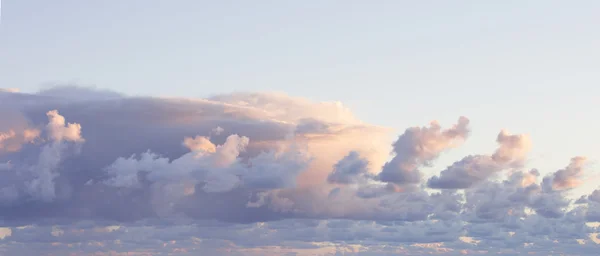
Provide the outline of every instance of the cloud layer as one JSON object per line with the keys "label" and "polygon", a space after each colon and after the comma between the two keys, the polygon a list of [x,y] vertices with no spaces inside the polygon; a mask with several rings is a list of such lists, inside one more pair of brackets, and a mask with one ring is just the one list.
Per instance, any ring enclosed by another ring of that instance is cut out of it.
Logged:
{"label": "cloud layer", "polygon": [[89,254],[99,252],[192,255],[255,255],[297,253],[301,255],[420,255],[429,253],[447,255],[498,253],[509,255],[522,253],[592,255],[599,249],[594,222],[600,220],[600,191],[572,200],[569,193],[584,182],[590,167],[585,157],[575,156],[563,167],[544,175],[525,165],[532,143],[528,134],[513,134],[501,129],[496,139],[497,148],[494,152],[466,156],[427,178],[422,168],[437,168],[435,159],[468,140],[470,119],[463,117],[447,127],[435,121],[426,126],[411,127],[395,138],[390,129],[361,122],[339,102],[314,102],[281,94],[263,93],[235,93],[202,99],[126,97],[121,94],[78,87],[58,87],[34,94],[0,90],[0,243],[0,254],[38,255],[42,252]]}

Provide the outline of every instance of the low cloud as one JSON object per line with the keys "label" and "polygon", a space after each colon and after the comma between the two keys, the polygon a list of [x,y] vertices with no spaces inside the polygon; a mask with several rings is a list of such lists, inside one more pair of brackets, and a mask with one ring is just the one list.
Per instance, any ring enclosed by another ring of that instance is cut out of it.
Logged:
{"label": "low cloud", "polygon": [[0,88],[0,93],[16,93],[20,92],[20,89],[16,88]]}
{"label": "low cloud", "polygon": [[469,119],[461,116],[454,125],[444,128],[438,122],[408,128],[394,141],[390,129],[362,122],[339,102],[316,102],[281,94],[259,93],[240,93],[220,95],[205,99],[129,97],[116,93],[80,87],[59,87],[36,93],[0,93],[0,227],[0,254],[37,255],[44,250],[58,254],[73,253],[87,255],[102,252],[162,255],[263,255],[267,252],[334,255],[413,255],[434,254],[451,255],[499,253],[509,255],[533,253],[542,254],[568,253],[594,256],[598,248],[595,237],[599,230],[588,222],[600,220],[600,192],[596,191],[573,200],[569,193],[585,182],[589,167],[584,157],[574,157],[564,168],[545,173],[525,165],[533,144],[529,136],[501,131],[495,139],[498,146],[494,152],[466,156],[432,176],[427,176],[420,169],[437,167],[434,161],[447,151],[462,145],[470,135]]}
{"label": "low cloud", "polygon": [[552,181],[552,187],[555,189],[569,189],[574,188],[582,184],[584,182],[581,180],[583,172],[583,168],[586,161],[586,157],[575,157],[571,159],[571,163],[565,168],[557,171],[553,174]]}
{"label": "low cloud", "polygon": [[531,149],[531,142],[529,136],[524,134],[516,135],[512,135],[503,129],[498,135],[496,140],[499,145],[495,152],[491,155],[474,155],[468,156],[454,163],[441,172],[439,176],[433,176],[427,181],[427,185],[432,188],[445,189],[463,189],[471,187],[476,184],[487,179],[503,170],[522,167],[527,155]]}
{"label": "low cloud", "polygon": [[422,176],[418,168],[421,166],[427,166],[431,165],[431,161],[435,160],[444,151],[457,146],[466,139],[469,133],[468,127],[469,121],[466,117],[461,117],[456,125],[450,129],[442,130],[438,122],[432,122],[429,127],[411,127],[404,132],[393,145],[394,158],[389,162],[384,165],[379,177],[381,181],[399,184],[411,184],[420,183]]}
{"label": "low cloud", "polygon": [[352,151],[340,161],[334,165],[333,170],[329,175],[327,180],[331,183],[346,184],[358,183],[360,178],[364,178],[364,175],[368,174],[368,161],[360,156],[358,152]]}
{"label": "low cloud", "polygon": [[21,131],[16,131],[12,129],[5,132],[0,132],[0,151],[11,152],[16,152],[22,149],[23,144],[35,142],[33,141],[38,138],[40,134],[40,131],[36,129],[25,129]]}

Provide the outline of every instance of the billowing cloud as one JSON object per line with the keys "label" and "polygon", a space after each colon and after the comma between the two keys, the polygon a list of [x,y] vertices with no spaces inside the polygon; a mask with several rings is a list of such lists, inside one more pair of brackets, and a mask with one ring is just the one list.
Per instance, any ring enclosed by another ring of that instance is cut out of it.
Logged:
{"label": "billowing cloud", "polygon": [[497,137],[498,149],[491,155],[474,155],[468,156],[454,163],[441,172],[439,176],[433,176],[427,182],[428,186],[432,188],[451,189],[461,189],[468,188],[479,182],[483,181],[503,170],[510,168],[517,168],[523,165],[527,154],[531,149],[531,142],[528,135],[512,135],[503,129]]}
{"label": "billowing cloud", "polygon": [[[59,114],[56,110],[47,111],[48,123],[44,130],[47,137],[37,157],[37,161],[32,165],[21,164],[16,166],[6,164],[5,169],[9,169],[10,173],[17,172],[13,178],[24,180],[24,184],[12,184],[1,189],[4,193],[2,199],[9,200],[14,200],[18,198],[19,190],[29,196],[45,201],[52,201],[55,197],[55,186],[54,179],[59,175],[57,169],[68,153],[69,147],[69,142],[79,144],[85,142],[81,135],[81,125],[74,123],[65,124],[65,118]],[[27,142],[32,143],[40,134],[40,130],[25,129],[22,134]]]}
{"label": "billowing cloud", "polygon": [[583,168],[586,161],[586,157],[575,157],[571,159],[571,162],[566,168],[556,171],[553,176],[552,183],[552,187],[555,189],[568,189],[576,187],[582,183],[581,177],[583,172]]}
{"label": "billowing cloud", "polygon": [[229,135],[223,145],[216,146],[205,137],[186,138],[182,143],[192,151],[174,160],[167,159],[151,152],[144,152],[138,159],[134,156],[127,158],[120,158],[105,169],[111,178],[104,183],[112,186],[133,188],[140,187],[142,182],[172,182],[179,183],[187,181],[188,185],[195,186],[202,183],[202,189],[207,192],[226,192],[240,186],[245,186],[253,188],[272,189],[276,188],[293,187],[298,174],[306,168],[306,159],[294,155],[302,152],[263,152],[242,162],[239,158],[240,154],[244,152],[249,143],[249,138],[236,135]]}
{"label": "billowing cloud", "polygon": [[450,148],[455,147],[461,142],[465,140],[469,132],[468,128],[469,120],[465,117],[461,117],[456,125],[450,129],[442,130],[438,122],[432,122],[429,127],[413,127],[406,130],[393,145],[394,158],[389,162],[384,165],[379,177],[384,182],[390,182],[398,184],[411,184],[420,183],[422,176],[418,168],[423,165],[430,165],[432,160],[436,159],[440,153]]}
{"label": "billowing cloud", "polygon": [[340,161],[334,165],[333,171],[329,174],[328,178],[328,182],[332,183],[349,184],[353,183],[357,183],[360,181],[358,179],[364,178],[364,175],[368,174],[368,162],[366,159],[362,159],[357,151],[352,151]]}
{"label": "billowing cloud", "polygon": [[407,128],[394,142],[390,129],[362,122],[339,102],[316,102],[281,94],[259,93],[240,93],[220,95],[205,99],[128,97],[120,94],[81,87],[59,87],[34,94],[18,93],[0,93],[0,248],[0,255],[40,255],[40,251],[58,254],[92,255],[100,253],[154,255],[286,255],[419,255],[430,254],[453,255],[494,253],[508,255],[569,253],[579,255],[595,255],[598,249],[597,228],[589,222],[600,220],[600,191],[571,198],[572,189],[584,183],[587,165],[584,157],[574,157],[566,167],[554,172],[532,169],[525,164],[533,143],[527,134],[511,134],[503,129],[496,138],[498,148],[489,154],[470,155],[443,169],[439,174],[427,177],[420,169],[435,166],[435,160],[443,153],[462,144],[469,136],[469,119],[460,116],[457,123],[445,129],[435,121],[428,126]]}
{"label": "billowing cloud", "polygon": [[7,152],[15,152],[21,149],[23,144],[28,143],[32,143],[35,139],[39,137],[40,131],[36,129],[25,129],[21,131],[16,131],[11,129],[5,132],[0,132],[0,152],[4,151]]}

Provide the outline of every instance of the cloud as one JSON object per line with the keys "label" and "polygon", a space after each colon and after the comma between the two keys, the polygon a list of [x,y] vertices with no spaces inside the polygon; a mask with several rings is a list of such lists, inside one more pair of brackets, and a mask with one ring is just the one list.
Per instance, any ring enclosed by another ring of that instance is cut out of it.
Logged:
{"label": "cloud", "polygon": [[46,128],[49,136],[52,141],[60,142],[64,140],[64,141],[68,141],[80,143],[84,142],[84,140],[81,136],[81,125],[76,123],[66,123],[65,118],[59,114],[57,110],[52,110],[46,113],[47,117],[48,115],[49,122]]}
{"label": "cloud", "polygon": [[431,161],[437,158],[439,154],[446,150],[456,146],[461,142],[465,140],[469,133],[468,127],[469,121],[466,117],[461,117],[455,126],[446,130],[441,130],[441,126],[435,121],[430,124],[430,127],[413,127],[406,130],[393,145],[394,158],[389,162],[384,165],[379,177],[381,181],[399,184],[412,184],[419,183],[422,175],[418,169],[422,165],[427,166],[431,164]]}
{"label": "cloud", "polygon": [[553,174],[552,185],[553,189],[570,189],[578,186],[582,183],[581,176],[583,172],[583,168],[586,161],[586,157],[575,157],[571,159],[571,163],[565,168],[557,171]]}
{"label": "cloud", "polygon": [[0,93],[17,93],[21,91],[17,88],[0,88]]}
{"label": "cloud", "polygon": [[510,255],[533,253],[544,255],[563,253],[595,255],[598,248],[594,236],[599,230],[588,222],[600,220],[600,194],[597,190],[576,200],[570,197],[573,189],[585,182],[585,158],[576,156],[566,167],[553,172],[526,167],[532,145],[529,135],[509,133],[503,129],[496,138],[498,149],[488,154],[474,154],[458,160],[432,177],[420,170],[435,165],[435,160],[445,152],[461,145],[470,134],[469,119],[461,116],[453,126],[444,129],[439,123],[408,128],[394,142],[390,129],[362,122],[339,102],[319,102],[273,93],[240,93],[217,95],[206,99],[129,97],[116,93],[80,87],[60,87],[36,93],[0,93],[0,201],[0,255],[37,255],[41,253],[94,255],[109,252],[115,255],[130,253],[161,255],[263,255],[267,254],[332,255],[455,255],[492,253]]}
{"label": "cloud", "polygon": [[141,186],[142,181],[153,183],[160,182],[172,182],[179,183],[187,181],[188,185],[195,186],[202,183],[202,189],[207,192],[224,192],[229,191],[239,186],[254,188],[271,189],[294,186],[296,177],[305,167],[306,160],[295,156],[298,152],[263,152],[242,162],[239,158],[240,154],[244,152],[249,143],[249,138],[236,135],[229,135],[224,144],[216,146],[209,141],[207,137],[198,136],[194,138],[186,137],[183,144],[192,151],[174,160],[167,159],[151,152],[142,153],[138,160],[135,156],[127,158],[120,158],[105,169],[112,178],[104,182],[110,186],[135,188]]}
{"label": "cloud", "polygon": [[0,228],[0,240],[3,239],[4,239],[11,236],[12,234],[12,229],[3,227],[4,228]]}
{"label": "cloud", "polygon": [[525,134],[512,135],[507,130],[502,130],[498,135],[496,140],[499,146],[492,156],[492,159],[496,162],[500,164],[511,166],[516,166],[518,167],[524,164],[524,161],[527,155],[531,150],[531,141],[529,136]]}
{"label": "cloud", "polygon": [[81,126],[76,123],[70,123],[66,124],[64,117],[59,114],[57,110],[52,110],[46,113],[49,120],[46,129],[49,143],[43,146],[39,155],[38,161],[35,165],[28,168],[34,179],[26,182],[26,189],[30,195],[41,199],[44,201],[50,201],[54,199],[55,195],[55,188],[54,179],[59,175],[56,171],[64,157],[64,155],[67,151],[69,146],[66,142],[79,143],[85,142],[81,135]]}
{"label": "cloud", "polygon": [[7,106],[0,109],[0,118],[2,118],[0,124],[0,155],[8,153],[20,151],[25,144],[33,143],[40,135],[40,129],[32,125],[18,110],[14,109],[14,106]]}
{"label": "cloud", "polygon": [[329,175],[327,179],[329,183],[349,184],[353,183],[357,183],[359,179],[368,173],[368,161],[361,158],[358,152],[352,151],[340,161],[334,165],[333,171]]}
{"label": "cloud", "polygon": [[491,155],[474,155],[468,156],[454,163],[441,172],[439,176],[433,176],[427,181],[427,185],[431,188],[446,189],[463,189],[468,188],[482,181],[503,170],[510,168],[517,168],[523,165],[527,154],[531,149],[531,142],[528,135],[512,135],[503,129],[497,136],[497,142],[499,145],[495,152]]}
{"label": "cloud", "polygon": [[21,131],[15,132],[17,131],[11,129],[6,132],[0,132],[0,154],[2,151],[9,152],[15,152],[20,150],[23,144],[35,142],[33,141],[40,136],[40,131],[36,129],[25,129]]}

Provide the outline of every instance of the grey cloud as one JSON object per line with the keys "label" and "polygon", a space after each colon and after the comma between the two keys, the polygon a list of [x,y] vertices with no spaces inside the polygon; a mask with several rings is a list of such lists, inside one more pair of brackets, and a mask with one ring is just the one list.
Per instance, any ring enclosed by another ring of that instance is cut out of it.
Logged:
{"label": "grey cloud", "polygon": [[599,189],[595,189],[590,195],[582,195],[577,201],[578,204],[583,204],[592,202],[599,203],[600,203],[600,191]]}
{"label": "grey cloud", "polygon": [[469,121],[466,117],[461,117],[456,125],[450,129],[442,130],[440,125],[436,122],[432,122],[430,127],[413,127],[406,130],[393,145],[394,158],[383,166],[383,169],[379,175],[380,180],[386,182],[392,182],[398,184],[412,184],[419,183],[422,176],[418,168],[422,165],[430,165],[431,161],[437,158],[439,154],[448,149],[457,146],[457,144],[465,140],[469,133],[468,127]]}
{"label": "grey cloud", "polygon": [[376,198],[391,194],[392,193],[398,192],[399,190],[398,186],[392,183],[388,183],[384,184],[365,184],[361,186],[359,186],[356,192],[356,195],[361,198]]}
{"label": "grey cloud", "polygon": [[332,171],[328,177],[328,182],[333,183],[344,184],[357,183],[361,177],[368,173],[368,160],[361,158],[359,152],[353,151],[346,156],[337,163],[335,165]]}
{"label": "grey cloud", "polygon": [[[25,180],[24,184],[11,184],[2,188],[6,195],[2,197],[9,202],[17,199],[20,192],[25,193],[29,196],[46,201],[51,201],[56,197],[54,179],[60,174],[56,171],[61,162],[65,159],[65,155],[78,153],[78,145],[84,141],[80,134],[81,130],[80,125],[75,123],[66,123],[64,118],[55,110],[47,112],[48,122],[45,131],[48,143],[44,144],[39,153],[36,163],[30,166],[17,164],[16,166],[8,165],[10,179]],[[36,138],[40,135],[38,130],[32,138]],[[30,130],[25,129],[25,134]],[[69,145],[74,142],[76,145]]]}
{"label": "grey cloud", "polygon": [[476,155],[468,156],[454,163],[441,172],[439,176],[433,176],[427,181],[427,185],[432,188],[447,189],[463,189],[468,188],[507,168],[521,167],[527,154],[531,148],[531,142],[528,135],[512,135],[502,129],[497,138],[499,146],[491,156],[487,155]]}
{"label": "grey cloud", "polygon": [[[531,218],[524,222],[528,224],[519,230],[526,235],[512,234],[508,230],[500,228],[493,223],[469,225],[466,229],[458,222],[439,221],[435,222],[395,222],[383,224],[370,221],[358,221],[338,219],[318,220],[289,219],[264,223],[232,224],[204,221],[187,223],[183,222],[146,221],[117,226],[80,224],[47,226],[32,226],[13,230],[13,234],[5,239],[3,248],[12,253],[23,252],[23,245],[27,244],[36,250],[45,250],[53,252],[65,252],[93,253],[97,251],[136,252],[158,255],[192,255],[199,252],[216,252],[238,253],[245,256],[252,251],[259,255],[273,252],[282,247],[294,252],[305,254],[331,253],[360,244],[360,255],[385,255],[393,252],[405,255],[440,254],[445,255],[460,255],[466,251],[483,255],[490,252],[496,252],[501,255],[517,255],[530,252],[549,254],[560,252],[578,253],[580,255],[594,255],[594,248],[599,248],[594,243],[581,245],[575,240],[588,230],[577,224],[560,224],[541,218]],[[479,239],[476,245],[463,242],[458,237],[469,235]],[[554,239],[559,239],[563,247],[552,246]],[[550,226],[554,227],[552,231],[543,229]]]}
{"label": "grey cloud", "polygon": [[[207,99],[189,99],[128,97],[65,88],[40,94],[0,93],[0,127],[5,131],[12,129],[23,138],[23,129],[37,129],[41,132],[33,141],[19,140],[20,149],[0,152],[0,225],[10,228],[11,234],[0,241],[0,254],[33,255],[41,251],[88,254],[110,251],[117,253],[134,252],[156,255],[222,255],[225,249],[233,255],[260,255],[267,251],[283,255],[298,252],[307,254],[420,255],[431,253],[448,254],[500,252],[510,255],[532,252],[548,255],[555,240],[575,254],[594,255],[598,247],[588,236],[599,231],[586,225],[587,221],[600,220],[600,205],[596,191],[573,205],[566,192],[584,176],[577,161],[540,181],[538,170],[521,171],[531,144],[527,136],[502,132],[497,136],[498,149],[490,155],[474,155],[457,162],[429,181],[437,179],[438,187],[451,188],[432,192],[421,182],[424,176],[418,169],[431,165],[440,154],[460,144],[468,135],[468,120],[462,117],[453,128],[443,129],[437,124],[407,129],[393,145],[394,158],[385,164],[388,148],[376,141],[386,136],[384,129],[361,122],[339,103],[316,103],[279,94],[240,94],[220,95]],[[461,241],[463,235],[478,240],[478,244]],[[109,231],[111,224],[121,227]],[[579,246],[578,239],[587,243]]]}
{"label": "grey cloud", "polygon": [[[31,183],[30,187],[39,187],[51,180],[54,184],[59,201],[49,203],[15,202],[1,206],[4,219],[9,220],[30,215],[34,218],[55,217],[59,216],[81,218],[99,217],[125,220],[153,216],[151,203],[152,199],[147,195],[151,189],[149,185],[138,192],[120,189],[115,190],[103,185],[92,185],[111,178],[104,168],[120,157],[127,157],[151,150],[161,157],[175,159],[187,153],[180,143],[186,137],[209,133],[218,126],[228,133],[213,134],[214,144],[225,143],[227,137],[234,133],[254,138],[244,152],[240,152],[239,156],[244,164],[255,164],[252,170],[240,167],[232,168],[239,174],[246,174],[245,185],[270,188],[292,186],[295,182],[294,178],[304,165],[284,166],[297,161],[304,161],[293,154],[284,152],[276,153],[276,142],[284,140],[294,129],[293,125],[251,118],[246,114],[260,111],[204,101],[138,98],[121,98],[69,103],[54,101],[52,97],[22,94],[17,94],[9,100],[2,101],[1,105],[8,105],[25,117],[24,122],[40,128],[47,110],[57,108],[61,114],[81,125],[85,142],[80,147],[78,157],[61,160],[55,171],[43,182]],[[51,155],[44,153],[62,147],[60,143],[53,147],[50,143],[46,150],[38,145],[27,146],[18,152],[0,155],[0,161],[12,170],[17,166],[33,166],[33,170],[40,172],[45,168],[34,168],[39,156]],[[17,172],[3,173],[3,198],[16,199],[13,186],[23,180]],[[77,133],[71,132],[80,126],[65,124],[65,129],[55,129],[47,134],[57,137],[76,140]],[[110,202],[93,201],[94,197],[105,198]],[[10,115],[1,115],[14,121]],[[231,117],[237,110],[240,114]],[[253,156],[253,162],[246,161]],[[245,201],[247,195],[240,195]]]}
{"label": "grey cloud", "polygon": [[[150,182],[171,182],[180,183],[188,180],[189,193],[193,193],[195,185],[202,181],[205,192],[223,192],[231,190],[238,186],[244,186],[255,189],[272,189],[290,187],[295,186],[295,180],[299,173],[305,169],[308,162],[307,158],[302,156],[301,152],[292,151],[275,153],[276,152],[263,152],[254,157],[248,158],[244,164],[237,159],[240,153],[244,151],[249,142],[249,138],[231,134],[223,145],[216,146],[206,138],[196,137],[194,141],[185,140],[183,144],[194,150],[176,159],[170,160],[149,152],[142,154],[139,159],[131,158],[120,158],[108,167],[108,171],[112,177],[107,184],[119,187],[139,187],[141,174]],[[188,193],[182,190],[181,194]]]}
{"label": "grey cloud", "polygon": [[493,174],[501,170],[501,167],[496,164],[489,156],[477,155],[475,156],[468,156],[459,161],[454,163],[441,172],[439,177],[435,176],[431,178],[427,181],[427,185],[432,188],[455,189],[461,189],[468,188],[481,181],[486,179]]}
{"label": "grey cloud", "polygon": [[0,93],[17,93],[21,91],[17,88],[0,88]]}

